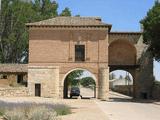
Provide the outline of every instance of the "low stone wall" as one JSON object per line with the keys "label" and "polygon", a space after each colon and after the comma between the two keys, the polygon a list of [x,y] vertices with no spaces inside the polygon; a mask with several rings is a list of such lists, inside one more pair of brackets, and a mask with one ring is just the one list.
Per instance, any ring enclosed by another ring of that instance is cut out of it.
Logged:
{"label": "low stone wall", "polygon": [[24,97],[29,96],[29,93],[28,88],[24,87],[17,87],[15,88],[9,87],[7,88],[0,88],[0,96],[7,97]]}
{"label": "low stone wall", "polygon": [[112,90],[116,92],[123,93],[121,94],[132,96],[133,92],[133,86],[132,85],[128,86],[124,85],[119,85],[115,86]]}
{"label": "low stone wall", "polygon": [[158,85],[154,85],[153,87],[152,94],[152,98],[155,99],[159,99],[160,101],[160,84]]}

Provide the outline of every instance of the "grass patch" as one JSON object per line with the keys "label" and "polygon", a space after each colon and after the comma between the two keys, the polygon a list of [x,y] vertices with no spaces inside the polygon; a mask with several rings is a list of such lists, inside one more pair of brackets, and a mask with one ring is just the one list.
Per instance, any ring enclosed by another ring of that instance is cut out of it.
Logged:
{"label": "grass patch", "polygon": [[0,108],[0,116],[3,116],[5,112],[6,111],[2,108]]}
{"label": "grass patch", "polygon": [[69,107],[65,105],[64,106],[58,107],[54,109],[58,115],[64,115],[71,114],[71,111]]}

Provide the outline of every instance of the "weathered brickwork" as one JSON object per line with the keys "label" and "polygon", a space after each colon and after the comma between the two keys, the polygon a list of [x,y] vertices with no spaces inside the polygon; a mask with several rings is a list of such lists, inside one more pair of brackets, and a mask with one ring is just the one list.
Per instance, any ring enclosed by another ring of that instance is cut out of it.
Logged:
{"label": "weathered brickwork", "polygon": [[151,98],[152,89],[153,83],[153,59],[152,57],[147,50],[147,44],[146,46],[143,42],[143,37],[141,33],[127,33],[113,32],[115,33],[110,33],[109,38],[109,60],[110,72],[116,70],[124,70],[130,72],[133,78],[133,96],[136,98],[144,98],[146,99]]}
{"label": "weathered brickwork", "polygon": [[[29,63],[28,80],[28,84],[31,94],[34,95],[34,85],[40,82],[41,86],[41,96],[48,97],[52,97],[59,96],[61,99],[63,96],[64,81],[67,74],[69,74],[72,70],[79,69],[83,69],[87,70],[91,72],[95,75],[96,79],[97,97],[102,99],[106,99],[107,97],[106,93],[109,91],[109,87],[107,86],[108,72],[102,77],[106,84],[106,86],[99,83],[100,76],[99,75],[101,67],[107,70],[105,71],[109,71],[108,66],[108,35],[109,27],[105,25],[98,27],[98,28],[93,25],[89,27],[83,25],[81,26],[77,26],[77,28],[72,28],[71,26],[64,28],[60,26],[56,28],[52,27],[35,27],[37,26],[30,27],[29,32]],[[75,62],[75,45],[85,45],[85,62]],[[53,67],[58,66],[57,70],[60,70],[55,74],[48,71],[47,67]],[[101,90],[102,94],[99,94],[99,88],[104,90]],[[43,69],[39,69],[38,67],[42,67],[43,65]],[[52,96],[52,93],[57,94]],[[57,76],[57,79],[54,77]]]}
{"label": "weathered brickwork", "polygon": [[[142,66],[145,66],[140,61],[144,60],[141,57],[146,50],[147,46],[143,44],[143,38],[140,32],[128,32],[124,33],[120,32],[110,32],[111,25],[103,23],[100,19],[95,18],[67,17],[60,17],[51,19],[34,23],[26,24],[29,28],[29,58],[28,79],[28,83],[29,91],[30,95],[35,96],[35,84],[41,84],[41,96],[45,97],[62,98],[63,94],[64,82],[65,78],[71,71],[79,69],[84,69],[89,71],[95,75],[96,79],[96,97],[104,100],[108,98],[109,86],[109,71],[120,69],[125,70],[131,73],[134,79],[134,87],[133,89],[134,93],[134,97],[139,98],[144,93],[142,89],[149,90],[144,92],[147,94],[147,99],[150,95],[151,90],[150,86],[152,79],[150,76],[145,82],[144,77],[140,77],[142,72],[140,73],[137,71],[145,71]],[[81,62],[75,62],[75,45],[85,45],[85,61]],[[149,74],[149,72],[153,73],[151,68],[154,66],[150,66],[147,70]],[[142,85],[142,81],[146,83],[145,85]],[[140,90],[139,86],[143,87]]]}

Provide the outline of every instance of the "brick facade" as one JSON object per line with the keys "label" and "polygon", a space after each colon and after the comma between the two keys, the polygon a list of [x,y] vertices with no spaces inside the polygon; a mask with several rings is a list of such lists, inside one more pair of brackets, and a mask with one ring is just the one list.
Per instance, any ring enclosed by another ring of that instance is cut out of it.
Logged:
{"label": "brick facade", "polygon": [[[116,33],[110,32],[111,25],[103,23],[100,19],[95,18],[67,17],[58,17],[51,19],[34,23],[26,24],[29,28],[29,57],[28,82],[30,94],[34,97],[35,91],[35,84],[41,84],[41,96],[45,97],[62,98],[63,94],[64,81],[67,74],[76,69],[84,69],[89,71],[94,74],[96,78],[97,98],[104,99],[108,99],[109,85],[109,66],[111,71],[118,69],[128,70],[132,75],[134,79],[134,97],[140,97],[141,90],[135,87],[140,85],[138,81],[138,73],[135,72],[141,68],[139,62],[141,60],[141,56],[147,46],[142,43],[143,39],[141,33]],[[75,45],[85,45],[85,62],[75,62]],[[145,91],[148,95],[150,91],[149,87],[143,86],[146,87],[149,91]],[[148,84],[152,83],[149,80]],[[122,54],[122,57],[119,55]]]}

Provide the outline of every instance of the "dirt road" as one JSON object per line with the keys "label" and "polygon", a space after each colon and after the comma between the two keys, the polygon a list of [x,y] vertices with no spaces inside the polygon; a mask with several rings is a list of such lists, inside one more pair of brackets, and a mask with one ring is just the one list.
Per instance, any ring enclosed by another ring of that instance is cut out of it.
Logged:
{"label": "dirt road", "polygon": [[131,100],[130,99],[129,97],[119,94],[112,92],[111,91],[110,96],[112,99],[111,98],[110,102],[104,102],[100,101],[96,102],[97,104],[104,113],[108,116],[109,120],[160,120],[160,104],[150,103],[143,101],[135,102]]}

